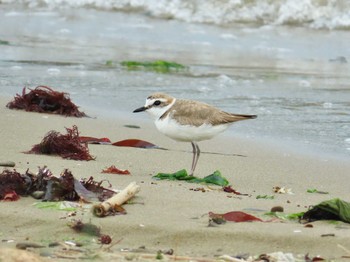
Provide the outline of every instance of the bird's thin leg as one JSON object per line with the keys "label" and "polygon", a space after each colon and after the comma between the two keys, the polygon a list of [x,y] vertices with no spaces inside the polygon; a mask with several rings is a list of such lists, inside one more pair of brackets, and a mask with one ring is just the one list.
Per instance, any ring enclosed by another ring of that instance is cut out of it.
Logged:
{"label": "bird's thin leg", "polygon": [[198,145],[199,144],[195,143],[196,147],[196,156],[197,154],[196,159],[193,170],[193,173],[195,169],[198,161],[199,159],[200,154],[200,150]]}
{"label": "bird's thin leg", "polygon": [[194,168],[196,160],[197,152],[196,153],[197,148],[195,143],[193,142],[191,142],[192,147],[193,151],[193,156],[191,169],[190,176],[192,176],[194,172]]}
{"label": "bird's thin leg", "polygon": [[192,176],[193,175],[199,158],[200,154],[200,150],[198,144],[194,142],[191,142],[193,150],[193,155],[192,166],[190,175]]}

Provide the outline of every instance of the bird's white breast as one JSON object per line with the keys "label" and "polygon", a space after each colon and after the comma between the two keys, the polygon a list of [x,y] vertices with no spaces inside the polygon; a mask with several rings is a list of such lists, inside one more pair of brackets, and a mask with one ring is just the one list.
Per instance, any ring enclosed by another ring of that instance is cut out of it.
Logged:
{"label": "bird's white breast", "polygon": [[180,141],[188,142],[193,141],[199,141],[211,139],[211,138],[224,131],[228,128],[230,124],[216,125],[215,126],[206,123],[200,126],[184,125],[179,124],[176,120],[171,117],[171,113],[168,116],[162,119],[158,119],[154,122],[158,130],[165,135],[175,140]]}

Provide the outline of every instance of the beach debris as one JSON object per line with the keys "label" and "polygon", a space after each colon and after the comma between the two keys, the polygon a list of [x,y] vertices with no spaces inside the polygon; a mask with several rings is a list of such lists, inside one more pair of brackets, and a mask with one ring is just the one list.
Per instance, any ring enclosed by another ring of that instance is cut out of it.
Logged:
{"label": "beach debris", "polygon": [[270,212],[284,212],[284,208],[281,206],[276,206],[272,207]]}
{"label": "beach debris", "polygon": [[53,175],[51,171],[45,166],[43,167],[39,167],[38,173],[35,175],[28,170],[23,174],[21,174],[15,170],[4,170],[0,175],[0,200],[14,200],[19,194],[20,196],[33,195],[37,199],[42,199],[45,201],[59,201],[63,200],[89,202],[97,200],[103,201],[113,196],[116,192],[108,188],[106,188],[101,185],[105,180],[98,182],[94,181],[93,178],[77,180],[68,169],[64,169],[59,177]]}
{"label": "beach debris", "polygon": [[161,250],[158,250],[155,258],[157,260],[162,260],[164,258],[163,254]]}
{"label": "beach debris", "polygon": [[278,186],[274,186],[273,188],[273,192],[275,193],[282,194],[293,194],[293,193],[291,189],[291,188],[282,187]]}
{"label": "beach debris", "polygon": [[109,244],[112,242],[112,238],[108,235],[103,235],[105,234],[101,235],[100,234],[99,240],[98,238],[99,243],[108,245]]}
{"label": "beach debris", "polygon": [[122,210],[121,214],[126,212],[121,208],[123,204],[135,196],[140,190],[140,186],[135,183],[137,182],[131,182],[128,186],[121,191],[119,193],[112,197],[99,204],[94,205],[92,209],[93,214],[98,217],[103,217],[109,215],[113,215],[117,213],[118,211]]}
{"label": "beach debris", "polygon": [[270,200],[274,199],[274,196],[272,195],[260,195],[256,196],[256,199],[265,199]]}
{"label": "beach debris", "polygon": [[79,219],[72,219],[72,221],[67,225],[75,231],[79,233],[83,233],[87,234],[91,236],[96,236],[100,237],[101,235],[101,228],[91,223],[85,223],[83,222]]}
{"label": "beach debris", "polygon": [[228,193],[232,193],[236,195],[249,196],[249,194],[244,194],[239,192],[234,189],[233,189],[231,185],[227,186],[225,186],[223,187],[223,191]]}
{"label": "beach debris", "polygon": [[39,190],[33,192],[32,191],[31,196],[36,199],[40,199],[44,197],[45,193],[45,191]]}
{"label": "beach debris", "polygon": [[313,188],[314,189],[307,189],[307,193],[312,193],[325,194],[329,194],[329,192],[321,191],[318,190]]}
{"label": "beach debris", "polygon": [[67,240],[63,242],[62,245],[66,247],[68,246],[73,247],[80,247],[84,245],[82,243],[71,240]]}
{"label": "beach debris", "polygon": [[158,60],[155,61],[147,61],[143,62],[135,61],[123,61],[122,60],[121,65],[125,67],[129,70],[144,70],[153,71],[159,73],[166,73],[177,72],[181,70],[185,70],[187,67],[181,64],[170,61]]}
{"label": "beach debris", "polygon": [[9,167],[15,167],[15,162],[11,161],[1,161],[0,164],[0,166]]}
{"label": "beach debris", "polygon": [[240,211],[232,211],[222,214],[218,214],[211,212],[209,212],[209,218],[215,221],[220,221],[239,222],[252,222],[257,221],[262,222],[264,221],[259,218],[244,212]]}
{"label": "beach debris", "polygon": [[110,139],[105,137],[101,138],[92,137],[88,136],[79,136],[80,143],[95,144],[109,145],[111,144],[115,146],[124,147],[134,147],[138,148],[155,149],[164,149],[150,142],[138,139],[127,139],[119,141],[112,143]]}
{"label": "beach debris", "polygon": [[81,143],[96,144],[111,144],[111,142],[109,138],[100,138],[85,136],[79,136],[79,139]]}
{"label": "beach debris", "polygon": [[16,201],[20,198],[18,194],[13,190],[11,191],[6,193],[3,198],[3,201]]}
{"label": "beach debris", "polygon": [[228,186],[229,184],[228,180],[224,177],[222,176],[220,171],[217,169],[214,173],[203,178],[199,178],[194,176],[189,176],[186,170],[182,169],[174,173],[159,173],[156,175],[152,177],[159,180],[177,180],[189,182],[193,183],[197,183],[212,184],[220,186]]}
{"label": "beach debris", "polygon": [[196,187],[198,188],[191,188],[188,190],[198,192],[199,191],[204,193],[205,192],[210,191],[205,189],[206,188],[200,187]]}
{"label": "beach debris", "polygon": [[45,194],[43,199],[46,201],[73,200],[78,200],[79,198],[77,194],[74,190],[74,178],[72,174],[69,170],[65,169],[61,174],[60,177],[50,176],[46,182],[46,189]]}
{"label": "beach debris", "polygon": [[65,219],[71,217],[75,217],[77,215],[77,211],[76,210],[74,211],[70,211],[66,213],[67,214],[58,218],[62,219]]}
{"label": "beach debris", "polygon": [[46,187],[45,194],[43,200],[48,201],[53,201],[66,200],[75,201],[80,200],[84,202],[90,202],[97,198],[96,194],[88,190],[82,185],[80,181],[79,182],[67,168],[60,175],[60,177],[56,177],[51,175],[49,178],[46,178]]}
{"label": "beach debris", "polygon": [[143,140],[135,139],[125,139],[127,140],[123,140],[113,143],[112,144],[112,145],[122,147],[130,147],[145,148],[147,149],[160,148],[154,144],[151,143]]}
{"label": "beach debris", "polygon": [[305,262],[310,262],[321,261],[325,261],[325,259],[319,256],[316,256],[311,258],[310,259],[309,254],[306,254],[304,258],[305,260]]}
{"label": "beach debris", "polygon": [[333,233],[329,233],[325,234],[321,234],[321,237],[335,237],[335,234]]}
{"label": "beach debris", "polygon": [[273,211],[263,214],[265,215],[275,217],[282,220],[300,220],[300,219],[304,214],[304,212],[294,213],[288,214],[281,212],[275,211],[271,212]]}
{"label": "beach debris", "polygon": [[11,201],[17,200],[19,198],[18,195],[27,195],[27,190],[30,186],[31,180],[30,182],[30,177],[26,175],[22,175],[14,169],[15,170],[11,171],[6,169],[5,168],[0,175],[0,200],[4,200]]}
{"label": "beach debris", "polygon": [[261,261],[272,262],[279,261],[292,262],[296,261],[293,255],[294,254],[289,253],[279,252],[274,252],[272,253],[266,254],[262,254],[254,261]]}
{"label": "beach debris", "polygon": [[[113,186],[110,184],[108,180],[101,180],[100,182],[94,181],[93,177],[88,178],[90,179],[84,179],[84,178],[80,180],[81,184],[88,190],[97,194],[99,201],[105,201],[105,200],[110,198],[117,193],[116,192],[116,191],[110,188]],[[109,183],[108,188],[102,186],[103,181]]]}
{"label": "beach debris", "polygon": [[53,130],[47,133],[46,135],[39,144],[33,146],[31,150],[24,153],[35,154],[58,155],[65,159],[78,160],[85,160],[87,161],[95,159],[91,156],[88,149],[87,144],[82,144],[80,141],[78,127],[74,125],[72,128],[66,128],[67,134],[63,135],[58,132]]}
{"label": "beach debris", "polygon": [[324,201],[319,204],[314,206],[306,212],[304,214],[301,219],[303,221],[312,222],[318,220],[335,220],[342,221],[346,223],[350,223],[350,203],[342,200],[338,198],[335,198],[330,200]]}
{"label": "beach debris", "polygon": [[80,209],[81,205],[81,204],[77,202],[69,201],[43,201],[41,202],[37,202],[32,205],[40,209],[48,209],[64,211],[72,212],[76,212],[79,207]]}
{"label": "beach debris", "polygon": [[124,127],[136,129],[140,129],[141,127],[137,125],[126,124],[125,126],[124,124]]}
{"label": "beach debris", "polygon": [[209,218],[208,225],[208,227],[214,227],[218,225],[221,225],[226,223],[226,220],[221,217],[217,216],[213,216],[215,217]]}
{"label": "beach debris", "polygon": [[235,256],[231,256],[226,254],[218,257],[219,261],[232,262],[240,262],[249,261],[253,261],[256,259],[254,258],[248,254],[246,254]]}
{"label": "beach debris", "polygon": [[54,90],[50,87],[46,86],[38,86],[33,89],[29,89],[30,93],[26,93],[26,86],[22,90],[22,95],[18,94],[14,97],[14,100],[8,103],[7,107],[11,109],[19,109],[27,111],[37,112],[42,113],[47,113],[58,114],[66,116],[83,117],[87,116],[84,112],[80,112],[78,108],[71,100],[68,93],[60,92]]}
{"label": "beach debris", "polygon": [[36,243],[26,242],[20,242],[16,244],[16,248],[19,249],[26,250],[24,249],[31,248],[41,248],[46,246],[44,246]]}
{"label": "beach debris", "polygon": [[102,173],[118,174],[123,175],[130,175],[130,172],[127,170],[121,170],[116,167],[117,166],[112,165],[111,166],[107,168],[102,170]]}

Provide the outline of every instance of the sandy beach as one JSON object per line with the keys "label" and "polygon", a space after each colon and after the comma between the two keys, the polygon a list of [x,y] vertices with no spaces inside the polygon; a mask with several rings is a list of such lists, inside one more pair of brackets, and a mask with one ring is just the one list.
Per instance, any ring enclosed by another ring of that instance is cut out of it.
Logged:
{"label": "sandy beach", "polygon": [[[103,233],[111,235],[115,244],[107,251],[98,243],[96,238],[79,234],[70,229],[67,224],[72,218],[61,218],[67,215],[66,211],[40,209],[32,205],[39,201],[29,197],[23,197],[17,202],[1,202],[0,255],[7,248],[14,248],[18,242],[33,242],[45,246],[30,252],[41,253],[51,253],[48,243],[72,240],[81,241],[85,244],[80,249],[89,249],[90,254],[100,254],[96,259],[106,260],[121,253],[121,250],[134,250],[144,246],[145,253],[155,254],[157,250],[174,250],[174,255],[214,259],[221,255],[236,256],[240,254],[256,255],[274,252],[292,253],[295,257],[309,253],[311,257],[318,255],[328,259],[335,258],[338,262],[343,255],[348,255],[338,244],[350,249],[349,225],[345,223],[314,222],[312,229],[293,221],[275,222],[228,223],[208,228],[208,212],[221,213],[232,211],[243,211],[268,220],[263,214],[275,206],[283,206],[286,213],[306,211],[309,206],[333,198],[339,198],[350,202],[348,187],[350,163],[336,159],[303,154],[260,141],[237,137],[224,134],[212,140],[200,144],[202,151],[218,154],[203,153],[198,163],[196,176],[204,177],[219,169],[236,190],[250,196],[240,196],[222,192],[219,187],[180,182],[155,180],[151,177],[159,172],[173,172],[185,168],[189,170],[192,156],[190,144],[175,142],[159,134],[146,114],[142,120],[131,113],[113,118],[69,118],[60,116],[11,110],[5,106],[13,97],[0,97],[1,141],[1,161],[14,161],[16,170],[23,173],[28,169],[36,173],[38,166],[46,166],[57,176],[67,167],[76,178],[87,178],[93,176],[97,181],[107,179],[115,188],[122,189],[134,180],[142,188],[131,204],[124,205],[127,215],[98,218],[93,216],[90,210],[80,210],[74,218],[97,225]],[[82,136],[107,137],[114,141],[133,138],[145,140],[170,150],[145,149],[109,146],[110,145],[89,145],[90,153],[97,158],[93,161],[83,161],[65,160],[56,156],[22,154],[40,141],[48,131],[53,130],[65,133],[65,127],[77,125]],[[101,174],[101,170],[113,164],[121,169],[128,169],[132,175]],[[273,186],[290,187],[294,194],[273,194]],[[306,191],[312,187],[330,194],[311,194]],[[273,195],[275,199],[255,199],[259,195]],[[126,128],[127,124],[140,125],[140,129]],[[199,187],[210,190],[206,192],[190,190]],[[94,115],[88,109],[82,108],[87,114]],[[322,237],[323,234],[334,234],[334,236]],[[253,120],[246,124],[254,124]]]}

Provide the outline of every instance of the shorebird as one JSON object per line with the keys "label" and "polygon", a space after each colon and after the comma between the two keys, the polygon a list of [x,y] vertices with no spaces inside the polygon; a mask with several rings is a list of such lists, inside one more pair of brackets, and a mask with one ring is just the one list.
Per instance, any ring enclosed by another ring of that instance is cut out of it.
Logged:
{"label": "shorebird", "polygon": [[256,115],[245,115],[228,113],[208,104],[197,101],[180,99],[177,99],[169,95],[162,93],[155,93],[147,97],[145,105],[132,111],[135,113],[145,111],[149,113],[153,117],[156,126],[159,131],[165,135],[177,141],[187,142],[191,142],[193,151],[193,157],[190,175],[193,176],[200,154],[200,150],[197,142],[210,139],[224,131],[233,123],[238,121],[256,118]]}

